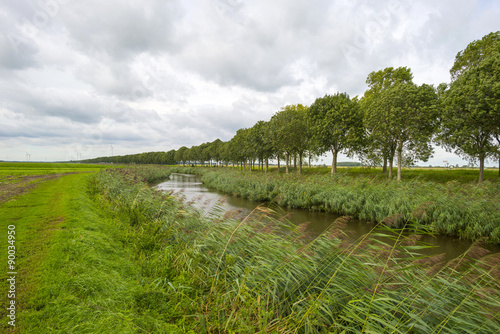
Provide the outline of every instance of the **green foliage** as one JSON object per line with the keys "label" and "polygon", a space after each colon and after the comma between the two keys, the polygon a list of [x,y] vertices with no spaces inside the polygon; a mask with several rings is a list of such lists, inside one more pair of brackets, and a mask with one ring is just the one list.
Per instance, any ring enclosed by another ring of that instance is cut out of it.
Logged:
{"label": "green foliage", "polygon": [[176,160],[175,159],[175,150],[171,150],[167,152],[148,152],[136,154],[126,155],[120,156],[102,157],[91,159],[84,160],[81,162],[90,163],[98,163],[102,162],[109,163],[128,164],[132,163],[143,164],[174,164]]}
{"label": "green foliage", "polygon": [[394,157],[397,153],[398,161],[398,180],[401,180],[401,168],[404,160],[420,160],[427,161],[432,152],[431,140],[437,129],[438,123],[438,98],[433,87],[427,85],[417,86],[411,82],[412,74],[408,68],[386,68],[385,70],[371,73],[367,80],[371,88],[366,92],[362,102],[364,113],[364,123],[369,134],[369,139],[371,143],[362,156],[368,160],[373,160],[377,157],[372,157],[368,151],[372,148],[380,152],[390,162],[389,177],[392,178],[392,165]]}
{"label": "green foliage", "polygon": [[337,166],[337,154],[344,152],[351,154],[358,148],[364,139],[363,116],[356,102],[352,101],[346,93],[338,93],[334,95],[326,95],[322,98],[316,99],[309,109],[309,115],[312,126],[311,130],[313,134],[313,142],[318,148],[320,154],[330,151],[333,155],[332,169],[330,173],[334,174]]}
{"label": "green foliage", "polygon": [[446,149],[466,157],[480,162],[480,169],[479,182],[483,181],[484,160],[489,156],[493,156],[497,153],[500,142],[495,143],[495,138],[500,132],[500,32],[489,34],[479,41],[475,41],[469,44],[466,49],[457,54],[456,60],[451,72],[453,80],[448,90],[443,92],[443,107],[442,126],[439,141]]}
{"label": "green foliage", "polygon": [[395,85],[402,84],[408,84],[412,82],[413,76],[410,69],[406,67],[400,67],[396,69],[389,67],[382,70],[370,73],[366,81],[369,87],[360,101],[361,106],[364,114],[364,125],[368,137],[363,148],[358,153],[361,159],[371,165],[380,165],[384,160],[384,173],[387,166],[387,160],[390,164],[389,169],[389,178],[392,178],[392,171],[393,161],[397,146],[397,144],[391,136],[387,137],[381,135],[374,127],[390,131],[388,128],[388,119],[383,117],[377,123],[375,118],[371,117],[376,105],[381,105],[380,94]]}
{"label": "green foliage", "polygon": [[500,31],[492,32],[485,36],[480,40],[473,41],[463,50],[457,53],[454,64],[450,71],[452,81],[454,81],[463,74],[481,63],[485,59],[499,51],[500,37]]}
{"label": "green foliage", "polygon": [[[242,221],[213,216],[203,218],[170,195],[157,192],[147,184],[174,170],[182,172],[196,171],[207,178],[224,175],[201,168],[157,168],[143,167],[108,170],[93,174],[72,175],[62,183],[53,182],[50,187],[37,189],[53,194],[45,197],[36,192],[25,203],[35,200],[32,209],[50,212],[48,202],[61,204],[53,214],[66,217],[59,230],[45,230],[48,234],[36,234],[23,243],[41,246],[49,242],[50,247],[43,247],[41,261],[30,261],[38,268],[37,275],[29,276],[32,288],[29,301],[18,314],[23,333],[138,333],[214,333],[295,332],[300,333],[409,332],[420,333],[439,332],[495,332],[499,330],[498,311],[500,304],[497,255],[488,255],[480,241],[457,259],[445,263],[438,257],[420,257],[416,227],[402,224],[399,229],[381,228],[349,244],[338,229],[346,224],[348,217],[339,218],[325,233],[313,240],[306,235],[302,226],[294,227],[276,218],[273,211],[260,207]],[[296,175],[273,174],[278,182],[273,186],[287,188],[289,200],[300,199],[302,188]],[[323,181],[347,190],[343,177],[318,176],[309,180],[311,184]],[[384,193],[374,194],[376,183],[364,182],[358,186],[376,197]],[[253,173],[235,173],[243,183]],[[272,183],[266,183],[267,190],[254,183],[255,190],[271,191]],[[26,222],[26,227],[40,226],[39,222]],[[402,187],[403,183],[393,185],[392,192]],[[62,201],[53,200],[61,197],[54,192],[65,194]]]}
{"label": "green foliage", "polygon": [[408,67],[399,67],[395,69],[392,67],[388,67],[383,70],[376,71],[370,73],[367,78],[366,82],[369,87],[369,91],[365,92],[364,99],[369,100],[374,94],[378,94],[394,85],[398,84],[407,83],[411,83],[413,79],[413,75]]}
{"label": "green foliage", "polygon": [[271,123],[274,128],[275,136],[275,143],[278,152],[282,152],[286,157],[286,167],[288,173],[290,158],[293,156],[299,156],[299,167],[301,168],[302,163],[302,158],[310,146],[310,141],[311,133],[307,118],[307,107],[300,104],[295,105],[288,105],[283,108],[272,117]]}

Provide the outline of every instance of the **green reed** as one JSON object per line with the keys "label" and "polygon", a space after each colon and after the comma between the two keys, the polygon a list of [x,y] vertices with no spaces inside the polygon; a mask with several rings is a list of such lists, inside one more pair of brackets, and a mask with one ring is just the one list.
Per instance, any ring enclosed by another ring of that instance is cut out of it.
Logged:
{"label": "green reed", "polygon": [[[499,254],[488,254],[480,238],[462,257],[445,263],[442,256],[424,257],[419,254],[419,225],[395,218],[393,229],[379,223],[377,229],[352,243],[347,241],[341,230],[349,218],[340,218],[322,235],[312,240],[307,235],[304,226],[294,227],[278,218],[271,209],[259,207],[241,222],[215,214],[206,219],[168,195],[161,195],[141,182],[134,183],[132,174],[120,172],[99,173],[92,194],[111,208],[121,220],[128,221],[131,229],[128,245],[136,250],[137,261],[141,264],[143,278],[139,283],[150,292],[135,296],[137,304],[162,320],[198,333],[244,333],[265,332],[288,333],[356,333],[360,332],[429,333],[496,332],[500,330]],[[217,173],[206,173],[204,179],[217,178],[223,187],[236,183],[259,194],[272,193],[276,202],[292,203],[307,198],[311,204],[329,209],[339,205],[330,196],[326,202],[317,178],[309,181],[311,191],[302,182],[274,183],[263,179],[257,184],[247,177],[228,179]],[[364,197],[376,207],[378,197],[390,198],[387,191],[370,182],[351,184],[352,180],[326,179],[324,187],[336,184],[354,201],[362,189],[372,196]],[[392,194],[416,199],[410,206],[400,199],[391,202],[380,217],[400,213],[403,206],[409,211],[420,207],[418,193],[427,193],[423,188],[409,196],[404,186],[391,186]],[[363,204],[345,204],[345,210],[359,211]],[[366,215],[377,215],[378,207],[366,211]],[[425,214],[434,218],[435,209]],[[136,212],[137,218],[130,219],[131,212]],[[380,236],[392,241],[383,243]]]}

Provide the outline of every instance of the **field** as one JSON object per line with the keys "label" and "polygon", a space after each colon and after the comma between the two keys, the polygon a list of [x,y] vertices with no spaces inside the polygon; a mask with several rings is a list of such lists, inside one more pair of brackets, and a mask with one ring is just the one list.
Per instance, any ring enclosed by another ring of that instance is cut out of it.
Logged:
{"label": "field", "polygon": [[70,173],[94,172],[106,167],[102,165],[79,164],[63,163],[0,163],[0,204],[13,197],[26,193],[35,187],[41,182],[48,180],[57,178]]}
{"label": "field", "polygon": [[[423,257],[417,254],[421,247],[414,227],[407,224],[391,229],[382,226],[353,243],[347,244],[343,235],[336,229],[347,222],[348,217],[338,219],[327,232],[312,241],[305,235],[303,226],[294,227],[274,217],[268,209],[259,208],[242,221],[216,216],[203,218],[169,194],[159,193],[148,185],[168,177],[172,169],[161,167],[119,168],[83,173],[75,165],[72,171],[69,165],[66,174],[54,172],[57,177],[38,181],[33,187],[0,204],[4,235],[15,226],[15,325],[8,325],[7,308],[2,306],[2,330],[7,333],[286,333],[355,333],[360,332],[429,333],[496,332],[500,331],[499,254],[488,254],[481,239],[459,258],[446,262],[441,256]],[[394,241],[390,246],[372,237],[382,234]],[[7,292],[13,285],[2,279],[0,290]],[[18,165],[17,176],[26,177],[30,172]],[[0,249],[7,249],[8,241],[7,237],[0,239]],[[3,293],[1,305],[8,305],[7,293]]]}

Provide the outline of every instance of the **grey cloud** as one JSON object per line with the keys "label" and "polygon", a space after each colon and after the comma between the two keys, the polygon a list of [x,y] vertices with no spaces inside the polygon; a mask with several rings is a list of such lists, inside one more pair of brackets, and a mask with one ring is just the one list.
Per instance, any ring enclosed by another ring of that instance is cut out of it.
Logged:
{"label": "grey cloud", "polygon": [[154,0],[146,2],[126,1],[96,1],[74,2],[68,3],[62,10],[60,16],[70,34],[83,53],[94,52],[98,55],[102,53],[108,54],[117,60],[127,59],[136,54],[144,52],[155,52],[165,50],[175,51],[178,35],[176,24],[183,16],[182,9],[177,1],[166,1]]}
{"label": "grey cloud", "polygon": [[91,96],[84,92],[78,92],[50,89],[46,89],[20,84],[11,84],[7,87],[3,82],[2,89],[8,97],[5,102],[7,108],[32,118],[44,117],[49,116],[60,118],[79,123],[97,123],[101,117],[102,113],[100,102]]}
{"label": "grey cloud", "polygon": [[16,3],[11,3],[7,4],[0,4],[0,69],[4,70],[9,69],[18,70],[36,65],[35,57],[38,51],[38,47],[33,37],[34,30],[26,30],[26,23],[30,24],[27,16],[30,11],[28,7],[24,4]]}

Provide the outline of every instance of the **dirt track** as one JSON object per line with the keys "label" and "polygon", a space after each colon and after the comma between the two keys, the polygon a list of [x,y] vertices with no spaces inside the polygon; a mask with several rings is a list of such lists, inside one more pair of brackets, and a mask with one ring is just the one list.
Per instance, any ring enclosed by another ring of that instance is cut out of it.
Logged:
{"label": "dirt track", "polygon": [[[6,202],[10,199],[26,193],[37,187],[40,183],[51,179],[58,178],[64,175],[71,174],[75,173],[66,173],[64,174],[36,175],[37,176],[20,176],[22,177],[13,176],[7,177],[5,181],[7,182],[0,183],[0,204]],[[14,183],[10,183],[11,180],[16,180]]]}

